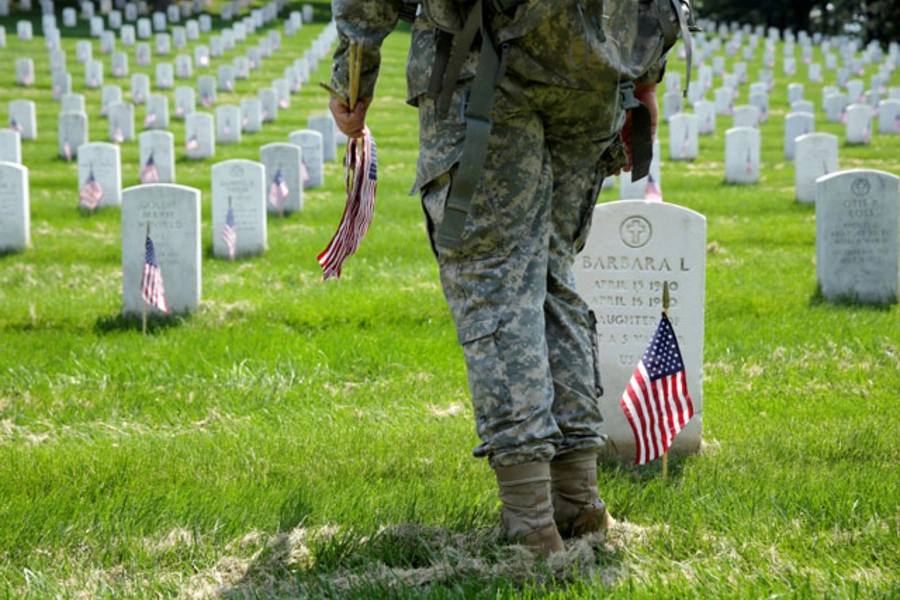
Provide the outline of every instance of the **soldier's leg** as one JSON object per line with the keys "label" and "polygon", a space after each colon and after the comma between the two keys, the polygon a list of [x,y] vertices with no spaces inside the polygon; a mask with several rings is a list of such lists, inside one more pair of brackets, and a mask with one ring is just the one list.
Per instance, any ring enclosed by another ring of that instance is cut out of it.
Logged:
{"label": "soldier's leg", "polygon": [[[482,442],[474,454],[488,457],[493,467],[505,467],[533,461],[550,461],[562,437],[552,415],[553,389],[545,339],[544,309],[547,272],[547,245],[549,241],[551,185],[550,160],[544,144],[542,123],[512,83],[505,82],[494,103],[494,121],[483,175],[474,196],[459,248],[436,247],[443,289],[451,309],[465,357],[478,434]],[[440,226],[453,171],[429,183],[423,190],[423,203],[433,229]],[[421,109],[423,132],[429,130],[428,109]]]}

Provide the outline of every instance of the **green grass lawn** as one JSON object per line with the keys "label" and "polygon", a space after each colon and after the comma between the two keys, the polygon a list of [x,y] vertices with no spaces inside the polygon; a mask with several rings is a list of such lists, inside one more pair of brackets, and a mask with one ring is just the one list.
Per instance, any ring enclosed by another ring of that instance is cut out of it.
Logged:
{"label": "green grass lawn", "polygon": [[[292,108],[238,145],[218,146],[215,160],[176,163],[177,182],[202,190],[203,300],[195,315],[152,323],[144,336],[137,321],[121,318],[120,212],[113,208],[89,216],[77,210],[77,165],[57,159],[56,103],[50,100],[49,60],[41,39],[18,41],[13,17],[6,19],[7,47],[0,52],[0,91],[5,101],[24,97],[37,102],[39,140],[22,143],[31,186],[32,248],[0,257],[0,598],[321,598],[900,598],[900,308],[827,304],[815,291],[815,208],[793,202],[793,166],[781,157],[787,81],[777,65],[770,121],[763,126],[761,182],[749,187],[722,184],[726,119],[719,117],[717,135],[701,138],[701,159],[686,165],[667,161],[668,127],[661,125],[664,199],[697,211],[708,218],[703,453],[675,460],[665,481],[658,468],[601,464],[600,491],[620,523],[607,536],[583,540],[545,564],[498,538],[499,502],[490,468],[470,455],[475,436],[462,357],[440,287],[417,198],[409,196],[417,153],[416,112],[404,104],[407,30],[389,36],[369,125],[378,143],[380,175],[374,223],[358,254],[348,260],[341,280],[323,282],[316,258],[336,229],[344,207],[343,170],[338,162],[326,165],[326,187],[306,193],[302,212],[269,221],[269,250],[262,256],[233,263],[211,259],[210,166],[228,158],[258,159],[258,148],[306,126],[306,117],[326,111],[327,94],[311,83],[292,99]],[[275,77],[310,45],[327,21],[327,4],[317,4],[317,21],[284,41],[285,49],[218,103],[235,103]],[[841,147],[841,168],[875,168],[900,174],[900,137],[875,136],[870,147]],[[82,91],[83,68],[75,59],[75,37],[62,31],[75,90],[86,94],[92,140],[105,139],[99,90]],[[29,90],[15,86],[14,57],[32,55],[38,83]],[[137,142],[122,145],[123,187],[138,184]],[[844,135],[819,112],[816,130]],[[819,105],[822,84],[806,84],[806,97]],[[184,147],[183,122],[173,121],[177,149]],[[329,78],[327,58],[312,80]],[[749,71],[754,82],[763,53]]]}

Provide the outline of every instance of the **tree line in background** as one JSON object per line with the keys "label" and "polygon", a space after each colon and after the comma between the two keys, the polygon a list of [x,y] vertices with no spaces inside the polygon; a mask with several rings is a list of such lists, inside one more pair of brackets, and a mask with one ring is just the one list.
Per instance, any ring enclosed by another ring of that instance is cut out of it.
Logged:
{"label": "tree line in background", "polygon": [[862,2],[850,0],[797,0],[790,2],[778,0],[694,0],[698,17],[720,22],[734,22],[773,27],[783,30],[787,29],[832,35],[846,34],[860,36],[866,43],[874,39],[884,43],[900,40],[900,3],[896,0],[870,0]]}

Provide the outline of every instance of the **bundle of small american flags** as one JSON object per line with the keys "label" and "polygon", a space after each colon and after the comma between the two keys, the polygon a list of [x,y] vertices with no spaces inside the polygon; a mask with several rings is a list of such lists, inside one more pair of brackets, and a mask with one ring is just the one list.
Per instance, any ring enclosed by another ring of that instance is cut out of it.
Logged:
{"label": "bundle of small american flags", "polygon": [[323,270],[323,279],[326,280],[333,276],[340,277],[342,265],[347,258],[356,252],[372,221],[377,183],[377,157],[376,146],[369,130],[365,128],[361,137],[349,140],[345,162],[345,172],[347,192],[347,203],[338,229],[328,246],[317,258]]}

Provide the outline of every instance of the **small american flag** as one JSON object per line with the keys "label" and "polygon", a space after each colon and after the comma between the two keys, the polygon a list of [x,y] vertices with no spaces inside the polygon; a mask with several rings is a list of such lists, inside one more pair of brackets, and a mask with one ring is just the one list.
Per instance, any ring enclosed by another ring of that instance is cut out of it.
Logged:
{"label": "small american flag", "polygon": [[656,181],[652,174],[648,174],[648,180],[645,189],[644,196],[644,200],[651,201],[663,201],[663,196],[660,187]]}
{"label": "small american flag", "polygon": [[203,94],[201,97],[201,104],[205,107],[211,107],[213,104],[212,97],[208,94]]}
{"label": "small american flag", "polygon": [[871,125],[867,123],[862,132],[862,144],[869,144],[871,141]]}
{"label": "small american flag", "polygon": [[200,57],[198,61],[199,65],[205,67],[209,66],[209,58],[204,55]]}
{"label": "small american flag", "polygon": [[301,174],[301,179],[304,184],[310,180],[310,174],[309,170],[305,161],[301,155],[301,162],[300,166]]}
{"label": "small american flag", "polygon": [[151,112],[145,116],[143,124],[146,129],[148,127],[157,121],[157,116],[155,112]]}
{"label": "small american flag", "polygon": [[175,111],[176,116],[182,116],[184,115],[185,107],[181,105],[177,105]]}
{"label": "small american flag", "polygon": [[227,79],[225,83],[225,88],[226,86],[227,91],[232,92],[234,87],[233,82],[231,79]]}
{"label": "small american flag", "polygon": [[900,132],[900,112],[898,112],[895,116],[891,127],[893,132],[898,133],[896,132]]}
{"label": "small american flag", "polygon": [[229,205],[224,225],[222,229],[222,239],[225,244],[228,251],[229,258],[233,261],[235,257],[237,237],[236,235],[235,222],[232,207]]}
{"label": "small american flag", "polygon": [[681,158],[687,158],[690,154],[691,145],[689,131],[685,126],[685,132],[684,139],[682,147]]}
{"label": "small american flag", "polygon": [[72,149],[71,145],[66,138],[63,143],[63,154],[67,161],[72,161]]}
{"label": "small american flag", "polygon": [[687,389],[684,365],[673,328],[667,316],[664,313],[649,345],[645,351],[620,399],[620,404],[634,433],[636,448],[635,464],[644,464],[661,456],[667,451],[678,432],[682,430],[693,415],[693,405]]}
{"label": "small american flag", "polygon": [[90,81],[91,84],[90,87],[94,88],[98,87],[98,79],[96,76],[92,76],[91,80]]}
{"label": "small american flag", "polygon": [[268,198],[269,203],[273,205],[280,213],[283,209],[284,201],[288,198],[290,191],[288,186],[282,174],[280,169],[277,169],[270,186]]}
{"label": "small american flag", "polygon": [[142,184],[154,183],[159,182],[160,176],[158,168],[155,164],[154,156],[152,151],[145,164],[141,169],[140,174],[140,180]]}
{"label": "small american flag", "polygon": [[84,208],[90,211],[94,210],[99,204],[103,197],[103,192],[91,169],[88,177],[79,193],[79,205]]}
{"label": "small american flag", "polygon": [[[9,125],[9,129],[15,131],[19,132],[21,134],[24,130],[23,126],[14,118],[10,118]],[[898,118],[900,118],[900,113],[898,113]]]}
{"label": "small american flag", "polygon": [[377,184],[377,155],[376,146],[369,130],[365,128],[361,137],[351,139],[348,144],[345,162],[345,178],[348,197],[342,218],[337,231],[325,250],[317,258],[323,270],[323,279],[326,280],[333,276],[340,277],[342,265],[346,259],[357,251],[372,221]]}
{"label": "small american flag", "polygon": [[280,108],[284,109],[288,109],[289,107],[289,102],[286,98],[282,98],[279,100],[279,104]]}
{"label": "small american flag", "polygon": [[142,280],[141,281],[141,295],[143,300],[148,304],[156,307],[168,314],[168,310],[160,267],[157,259],[153,242],[148,233],[145,243],[145,257]]}
{"label": "small american flag", "polygon": [[136,104],[142,104],[143,102],[143,94],[140,92],[135,92],[133,95],[133,102]]}
{"label": "small american flag", "polygon": [[231,136],[231,133],[230,122],[226,121],[226,122],[223,127],[223,138],[226,140],[230,140]]}
{"label": "small american flag", "polygon": [[22,85],[27,86],[31,86],[33,82],[33,77],[29,74],[25,74],[22,78]]}
{"label": "small american flag", "polygon": [[115,125],[113,136],[113,140],[117,143],[124,143],[125,139],[123,132],[120,126]]}
{"label": "small american flag", "polygon": [[748,176],[752,178],[754,171],[754,167],[750,149],[748,148],[746,156],[746,172]]}
{"label": "small american flag", "polygon": [[53,96],[54,100],[59,100],[61,95],[61,90],[60,86],[57,85],[53,87]]}
{"label": "small american flag", "polygon": [[196,133],[188,139],[186,143],[186,150],[190,151],[199,149],[200,145]]}

